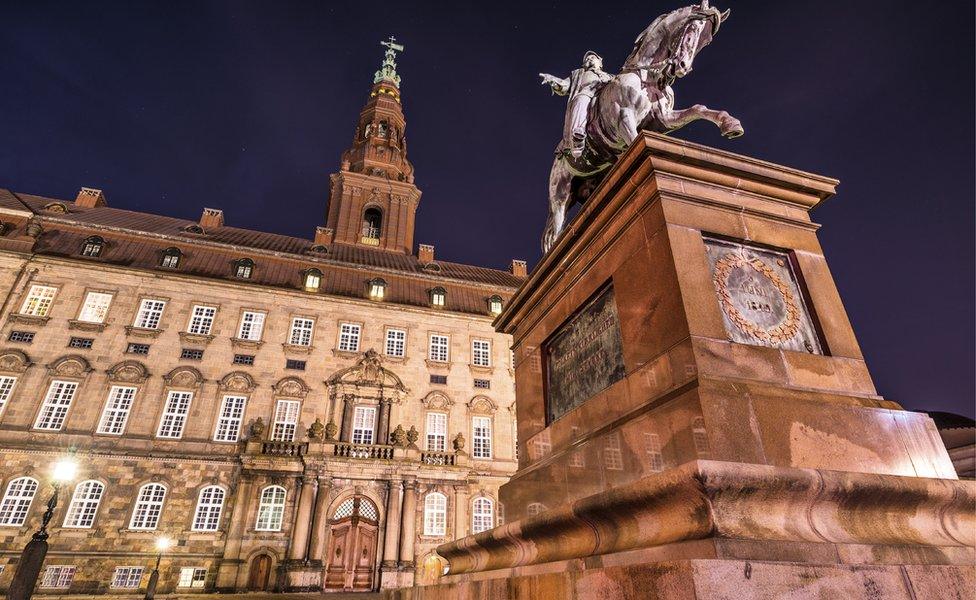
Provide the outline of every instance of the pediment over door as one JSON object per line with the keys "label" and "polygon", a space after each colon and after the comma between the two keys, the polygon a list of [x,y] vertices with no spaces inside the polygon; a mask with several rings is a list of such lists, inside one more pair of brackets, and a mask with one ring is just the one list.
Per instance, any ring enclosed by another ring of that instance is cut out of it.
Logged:
{"label": "pediment over door", "polygon": [[327,383],[334,391],[338,397],[350,395],[362,398],[382,398],[399,402],[409,391],[398,376],[383,365],[383,358],[375,350],[371,349],[364,352],[355,365],[338,371],[330,377]]}

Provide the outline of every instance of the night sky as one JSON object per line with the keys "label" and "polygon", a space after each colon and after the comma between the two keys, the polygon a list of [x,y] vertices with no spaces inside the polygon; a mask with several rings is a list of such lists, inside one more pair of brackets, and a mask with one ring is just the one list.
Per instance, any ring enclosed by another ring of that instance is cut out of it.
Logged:
{"label": "night sky", "polygon": [[[546,180],[566,104],[538,84],[537,71],[566,74],[590,48],[603,54],[608,70],[618,69],[638,33],[655,17],[684,3],[658,1],[566,3],[262,2],[0,2],[0,140],[0,187],[71,200],[81,186],[102,188],[112,206],[197,219],[203,206],[222,208],[230,225],[306,237],[323,221],[331,172],[336,172],[383,54],[378,42],[393,33],[407,48],[399,60],[410,157],[422,192],[416,241],[435,244],[438,258],[504,268],[514,256],[536,263],[546,211]],[[974,414],[974,60],[974,2],[736,1],[716,40],[698,56],[693,73],[675,85],[678,106],[700,103],[732,112],[746,127],[746,136],[728,142],[709,123],[696,123],[676,136],[841,179],[839,195],[814,212],[824,249],[880,393],[910,408]]]}

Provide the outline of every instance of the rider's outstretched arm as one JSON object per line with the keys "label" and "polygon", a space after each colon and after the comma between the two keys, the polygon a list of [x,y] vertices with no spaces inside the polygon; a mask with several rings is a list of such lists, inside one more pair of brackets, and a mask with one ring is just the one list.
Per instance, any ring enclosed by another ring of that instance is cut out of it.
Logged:
{"label": "rider's outstretched arm", "polygon": [[563,96],[568,94],[570,86],[570,81],[568,78],[562,79],[546,73],[540,73],[540,77],[542,78],[542,83],[550,85],[551,89],[554,94]]}

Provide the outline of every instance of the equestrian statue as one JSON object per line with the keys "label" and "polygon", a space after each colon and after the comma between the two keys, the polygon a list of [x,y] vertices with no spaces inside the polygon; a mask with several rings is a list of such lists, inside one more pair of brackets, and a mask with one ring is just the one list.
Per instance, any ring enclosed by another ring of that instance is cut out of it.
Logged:
{"label": "equestrian statue", "polygon": [[672,83],[690,73],[696,54],[709,43],[729,14],[709,5],[708,0],[702,0],[700,4],[679,9],[655,19],[638,37],[619,74],[613,75],[604,72],[602,58],[592,50],[584,55],[582,67],[575,70],[565,79],[541,72],[542,84],[548,84],[555,94],[568,96],[563,136],[557,148],[549,180],[549,214],[542,241],[544,253],[551,248],[564,228],[566,211],[577,201],[582,202],[598,181],[595,176],[608,169],[636,138],[640,129],[666,133],[702,118],[714,123],[724,137],[735,138],[745,133],[741,123],[725,111],[712,110],[700,104],[684,109],[675,109]]}

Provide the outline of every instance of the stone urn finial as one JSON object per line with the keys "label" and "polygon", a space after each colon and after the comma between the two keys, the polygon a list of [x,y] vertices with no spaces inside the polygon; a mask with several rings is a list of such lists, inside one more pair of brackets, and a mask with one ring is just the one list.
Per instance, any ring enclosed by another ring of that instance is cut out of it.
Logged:
{"label": "stone urn finial", "polygon": [[310,440],[315,441],[322,440],[325,432],[325,427],[319,418],[316,418],[309,428],[307,434]]}
{"label": "stone urn finial", "polygon": [[458,435],[454,438],[453,442],[453,446],[457,454],[458,453],[463,453],[464,448],[466,443],[466,441],[462,433],[458,433]]}
{"label": "stone urn finial", "polygon": [[410,447],[416,448],[416,443],[419,438],[419,433],[415,426],[411,426],[409,430],[406,433],[406,439]]}
{"label": "stone urn finial", "polygon": [[330,419],[329,423],[325,427],[325,439],[329,441],[335,441],[338,434],[339,429],[333,420]]}
{"label": "stone urn finial", "polygon": [[266,427],[261,417],[259,417],[251,423],[250,430],[251,438],[255,440],[260,440],[264,433]]}
{"label": "stone urn finial", "polygon": [[405,431],[400,423],[395,428],[390,435],[391,443],[396,446],[400,447],[404,447],[407,445],[408,435],[406,431]]}

